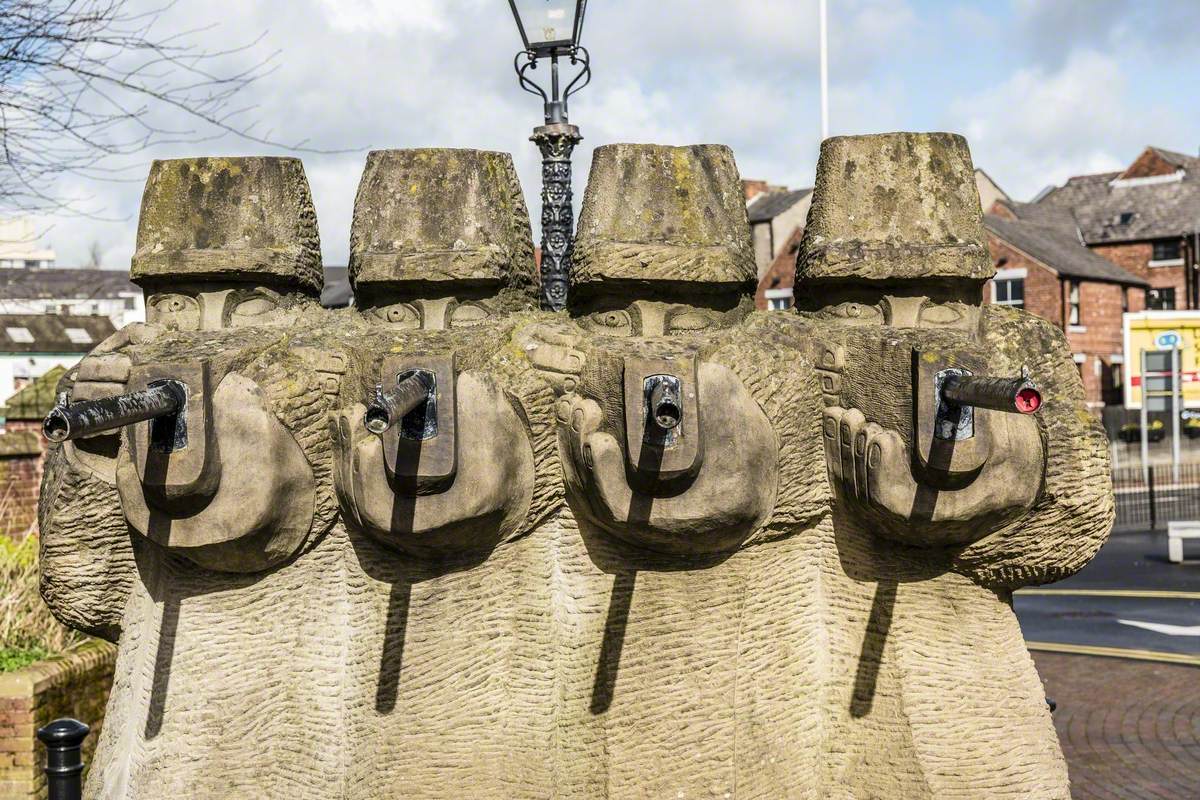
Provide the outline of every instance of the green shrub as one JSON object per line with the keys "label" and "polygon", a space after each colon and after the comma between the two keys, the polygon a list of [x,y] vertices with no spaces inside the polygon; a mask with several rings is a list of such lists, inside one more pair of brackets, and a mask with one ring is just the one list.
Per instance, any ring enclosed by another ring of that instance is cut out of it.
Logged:
{"label": "green shrub", "polygon": [[[31,530],[16,540],[0,534],[0,672],[19,669],[37,660],[67,651],[85,640],[85,636],[64,626],[55,619],[39,594],[38,553],[38,535]],[[0,507],[8,501],[0,499]]]}

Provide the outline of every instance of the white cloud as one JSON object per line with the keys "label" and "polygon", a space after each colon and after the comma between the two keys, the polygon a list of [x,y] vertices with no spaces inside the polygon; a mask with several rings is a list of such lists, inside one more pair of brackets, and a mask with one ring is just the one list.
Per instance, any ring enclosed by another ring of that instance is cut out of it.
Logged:
{"label": "white cloud", "polygon": [[1118,60],[1109,54],[1081,50],[1070,57],[1057,72],[1034,66],[1019,70],[1000,83],[952,104],[950,115],[955,127],[968,137],[976,163],[988,170],[1014,197],[1027,198],[1049,184],[1059,184],[1072,175],[1111,170],[1129,162],[1147,144],[1173,140],[1168,118],[1129,112],[1136,104],[1131,95],[1129,81]]}
{"label": "white cloud", "polygon": [[[317,150],[363,149],[348,153],[301,153],[313,190],[327,264],[346,263],[352,203],[367,148],[431,146],[475,147],[513,152],[537,228],[540,182],[539,156],[527,137],[542,115],[539,100],[519,91],[510,66],[519,41],[507,4],[500,0],[257,0],[214,0],[210,3],[174,5],[163,32],[220,25],[197,36],[215,50],[268,31],[260,45],[229,57],[227,71],[238,71],[279,49],[276,70],[251,87],[242,99],[258,134],[283,143],[302,142]],[[819,132],[815,115],[816,0],[664,0],[658,3],[613,0],[592,4],[584,39],[593,55],[595,81],[572,102],[572,117],[587,138],[576,153],[576,195],[581,197],[592,148],[611,141],[731,143],[744,170],[776,180],[810,183]],[[286,152],[226,135],[211,141],[157,146],[129,160],[128,183],[87,182],[58,188],[89,195],[107,220],[60,216],[49,235],[64,265],[83,263],[93,239],[103,243],[108,267],[129,264],[142,180],[152,158],[215,154],[262,154]],[[840,0],[830,19],[846,75],[888,59],[883,42],[910,18],[907,4],[884,0]],[[159,111],[158,122],[176,128],[196,125],[179,111]],[[149,7],[159,0],[128,0]]]}

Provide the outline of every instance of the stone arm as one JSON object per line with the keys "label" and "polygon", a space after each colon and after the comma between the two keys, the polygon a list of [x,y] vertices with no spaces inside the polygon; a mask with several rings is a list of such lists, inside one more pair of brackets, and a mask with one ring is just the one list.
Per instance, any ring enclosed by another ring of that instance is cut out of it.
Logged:
{"label": "stone arm", "polygon": [[1081,569],[1107,540],[1115,514],[1107,440],[1099,420],[1087,409],[1079,373],[1063,333],[1048,322],[1025,312],[990,305],[985,311],[984,333],[986,344],[1007,360],[1027,363],[1034,374],[1046,376],[1041,383],[1044,404],[1037,417],[1046,455],[1044,484],[1036,502],[1022,517],[955,553],[953,569],[990,588],[1006,590],[1060,580]]}
{"label": "stone arm", "polygon": [[69,627],[115,643],[121,634],[121,623],[129,593],[137,575],[133,544],[115,487],[69,459],[63,446],[52,445],[47,453],[39,502],[40,554],[40,593],[56,618]]}
{"label": "stone arm", "polygon": [[[56,617],[67,626],[113,642],[119,638],[125,605],[136,574],[133,544],[114,483],[119,431],[49,447],[45,459],[39,502],[40,558],[40,589],[44,600]],[[58,392],[69,391],[73,400],[85,400],[123,393],[131,365],[126,349],[156,338],[159,328],[135,322],[102,341],[59,383]]]}

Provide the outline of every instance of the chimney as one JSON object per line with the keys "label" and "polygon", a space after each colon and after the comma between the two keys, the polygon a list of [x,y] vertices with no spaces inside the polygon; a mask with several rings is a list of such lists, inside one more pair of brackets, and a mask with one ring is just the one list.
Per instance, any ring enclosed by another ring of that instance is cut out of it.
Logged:
{"label": "chimney", "polygon": [[755,197],[768,191],[768,183],[764,180],[742,180],[745,196],[747,203]]}

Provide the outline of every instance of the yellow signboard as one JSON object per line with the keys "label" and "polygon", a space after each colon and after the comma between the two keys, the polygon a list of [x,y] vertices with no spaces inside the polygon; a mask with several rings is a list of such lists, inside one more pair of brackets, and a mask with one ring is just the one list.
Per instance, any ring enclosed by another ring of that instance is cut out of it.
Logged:
{"label": "yellow signboard", "polygon": [[[1155,394],[1154,377],[1163,378],[1169,386],[1170,356],[1172,349],[1179,348],[1179,368],[1182,374],[1182,399],[1184,408],[1200,408],[1200,315],[1200,311],[1146,311],[1124,314],[1124,404],[1129,409],[1141,409],[1143,386],[1147,377],[1151,380],[1151,399]],[[1142,376],[1142,351],[1149,353],[1149,376]]]}

